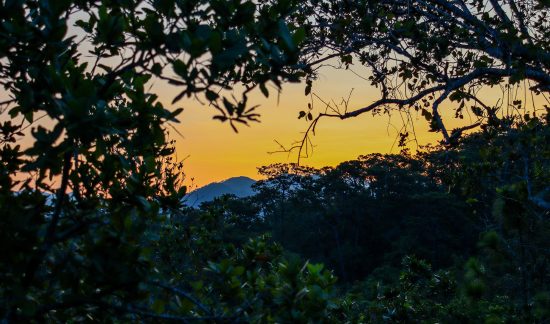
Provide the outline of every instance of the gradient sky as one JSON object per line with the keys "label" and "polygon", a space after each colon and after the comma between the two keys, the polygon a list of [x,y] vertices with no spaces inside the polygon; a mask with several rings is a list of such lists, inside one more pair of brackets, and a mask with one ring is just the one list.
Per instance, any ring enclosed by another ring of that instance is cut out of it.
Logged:
{"label": "gradient sky", "polygon": [[[266,99],[259,91],[250,95],[249,105],[260,104],[261,123],[253,123],[249,127],[241,126],[237,135],[229,125],[212,119],[216,109],[192,100],[181,101],[174,106],[170,103],[178,92],[177,88],[155,80],[152,86],[152,92],[157,93],[161,102],[167,107],[184,107],[184,111],[179,117],[181,123],[172,125],[182,134],[183,138],[170,128],[171,138],[176,139],[176,154],[179,159],[185,158],[185,170],[188,183],[194,178],[193,185],[199,187],[214,181],[218,181],[241,175],[258,178],[257,167],[278,162],[297,162],[297,154],[269,153],[280,149],[275,140],[288,147],[301,137],[308,125],[305,119],[297,120],[298,112],[307,109],[307,105],[312,99],[308,96],[304,96],[304,84],[285,84],[278,99],[276,88],[270,89],[270,97]],[[347,120],[331,119],[327,118],[320,121],[313,142],[315,146],[313,154],[309,158],[300,160],[302,164],[315,167],[334,166],[341,162],[355,158],[360,155],[377,152],[384,153],[397,153],[399,149],[396,144],[396,138],[403,123],[402,118],[408,117],[395,111],[391,116],[385,115],[374,116],[369,113]],[[326,101],[333,100],[338,104],[353,91],[349,105],[350,111],[367,105],[380,98],[379,91],[370,86],[364,78],[368,76],[366,68],[359,66],[352,66],[353,72],[326,67],[320,70],[319,78],[314,83],[313,92]],[[412,118],[414,122],[418,144],[435,143],[442,138],[440,134],[428,132],[428,124],[420,113],[413,112]],[[470,124],[469,116],[465,113],[465,119],[461,121],[453,117],[454,113],[451,102],[445,101],[439,108],[448,129]],[[479,95],[490,105],[506,102],[506,97],[500,88],[482,90]],[[325,107],[319,100],[313,100],[314,116]],[[544,97],[538,97],[534,99],[535,106],[541,108],[549,102]],[[0,99],[8,99],[8,94],[0,88]],[[529,108],[533,103],[529,93],[525,98]],[[30,144],[32,139],[25,137],[22,141],[23,146]],[[410,147],[414,153],[417,147],[417,143],[411,143]],[[70,28],[69,33],[78,33]],[[87,45],[83,43],[83,51]],[[43,119],[41,123],[49,123]]]}
{"label": "gradient sky", "polygon": [[[258,179],[257,167],[279,162],[284,163],[297,162],[297,154],[269,153],[280,149],[275,140],[288,147],[301,137],[308,125],[305,119],[297,120],[298,112],[307,109],[307,105],[312,99],[308,96],[304,96],[304,84],[285,84],[278,99],[276,88],[270,88],[270,97],[266,99],[259,91],[251,95],[249,99],[250,105],[260,104],[261,123],[252,123],[250,127],[240,126],[238,134],[233,131],[229,125],[212,119],[215,109],[194,100],[183,100],[175,105],[170,104],[179,89],[159,81],[154,81],[151,90],[159,95],[159,100],[167,107],[184,107],[184,111],[179,117],[181,124],[172,124],[183,137],[169,127],[170,137],[176,140],[176,153],[178,159],[186,158],[185,163],[186,180],[188,185],[192,184],[194,188],[232,177],[242,175]],[[309,158],[301,160],[301,164],[315,167],[334,166],[341,162],[357,158],[360,155],[377,152],[384,153],[397,153],[399,149],[395,141],[406,115],[395,111],[391,116],[366,114],[351,119],[341,120],[334,118],[324,118],[319,123],[313,141],[315,148]],[[379,91],[358,75],[367,76],[368,72],[360,67],[354,67],[354,72],[327,67],[321,70],[318,80],[314,83],[313,92],[326,101],[333,100],[339,104],[353,91],[347,109],[352,110],[368,105],[379,98]],[[420,113],[413,112],[412,117],[415,126],[416,136],[419,145],[438,142],[443,137],[438,133],[428,132],[428,124]],[[446,101],[439,108],[448,130],[473,123],[465,111],[465,120],[455,119],[452,104]],[[490,106],[507,100],[501,89],[486,89],[479,94]],[[313,100],[314,116],[325,107],[320,100]],[[542,109],[544,103],[548,103],[544,97],[535,97],[535,106]],[[532,107],[533,101],[529,94],[525,97],[528,107]],[[418,148],[416,143],[410,143],[410,147],[413,152]],[[22,144],[30,144],[30,138],[24,138]],[[524,99],[525,91],[520,91],[520,99]],[[7,94],[2,92],[0,98],[6,98]]]}
{"label": "gradient sky", "polygon": [[[257,167],[278,162],[297,162],[297,154],[276,153],[272,154],[268,153],[280,149],[275,140],[286,146],[301,138],[308,125],[304,119],[297,120],[299,110],[306,110],[311,98],[304,96],[304,84],[286,84],[283,89],[277,105],[277,92],[273,89],[267,99],[258,92],[251,96],[250,104],[260,104],[261,123],[254,123],[249,127],[240,127],[237,135],[228,124],[213,120],[214,109],[191,100],[181,102],[177,104],[185,109],[179,118],[182,123],[174,125],[184,138],[171,131],[171,137],[177,141],[176,149],[179,160],[185,157],[185,171],[188,182],[192,177],[195,186],[199,187],[211,182],[241,175],[258,178]],[[344,120],[326,118],[319,123],[314,141],[314,152],[309,158],[301,160],[301,164],[317,167],[336,165],[341,162],[355,158],[360,155],[376,152],[386,153],[399,151],[395,142],[398,131],[403,124],[400,114],[396,112],[392,116],[365,114],[352,119]],[[332,68],[324,68],[314,86],[313,91],[326,101],[333,99],[339,104],[354,88],[349,105],[349,110],[364,106],[379,98],[379,91],[371,87],[368,82],[351,72]],[[428,132],[428,124],[420,114],[414,113],[412,117],[415,123],[417,138],[420,145],[431,143],[441,140],[441,134]],[[162,102],[168,107],[177,90],[168,86],[155,85],[154,89],[159,95]],[[449,129],[468,122],[454,119],[448,102],[442,106],[442,113]],[[314,115],[325,106],[318,100],[314,100]],[[414,142],[411,146],[414,152],[417,146]],[[362,75],[367,72],[354,70]]]}

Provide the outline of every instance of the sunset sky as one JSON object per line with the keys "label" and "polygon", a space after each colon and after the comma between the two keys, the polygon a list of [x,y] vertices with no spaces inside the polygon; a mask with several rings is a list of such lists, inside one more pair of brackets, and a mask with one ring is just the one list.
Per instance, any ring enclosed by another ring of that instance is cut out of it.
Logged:
{"label": "sunset sky", "polygon": [[[193,100],[179,102],[176,106],[182,106],[185,110],[180,116],[181,123],[174,125],[184,138],[171,129],[171,137],[177,141],[177,154],[179,159],[188,157],[185,162],[187,180],[194,179],[194,185],[199,187],[214,181],[218,181],[241,175],[258,178],[257,167],[278,162],[296,162],[297,154],[276,153],[271,155],[269,152],[280,150],[275,140],[286,146],[301,138],[308,125],[304,119],[297,120],[299,110],[306,110],[311,98],[304,96],[304,84],[291,84],[284,86],[277,105],[277,93],[274,87],[270,92],[270,97],[266,99],[259,91],[249,98],[251,105],[260,103],[261,123],[254,123],[249,127],[241,126],[237,135],[228,124],[211,119],[216,110]],[[363,154],[378,152],[386,153],[399,151],[395,142],[398,130],[403,124],[399,113],[394,113],[390,118],[386,115],[375,116],[367,114],[349,120],[325,119],[320,121],[313,141],[316,146],[313,153],[309,158],[300,160],[302,164],[318,167],[335,165]],[[349,109],[359,108],[379,98],[379,91],[371,87],[368,82],[351,72],[324,67],[312,90],[326,101],[333,99],[338,104],[352,92]],[[442,139],[440,134],[427,132],[428,125],[422,115],[414,113],[413,118],[416,124],[417,137],[420,145]],[[177,89],[155,83],[154,88],[167,108],[171,106],[171,100],[177,93]],[[446,103],[443,107],[443,114],[450,128],[457,125]],[[325,106],[318,100],[314,100],[314,115]],[[367,75],[357,67],[355,72],[361,75]],[[416,143],[410,147],[416,149]]]}
{"label": "sunset sky", "polygon": [[[305,119],[297,120],[299,111],[306,110],[311,98],[304,95],[304,84],[285,84],[279,97],[275,88],[270,87],[270,97],[266,99],[258,90],[249,97],[249,106],[260,104],[261,123],[252,123],[250,127],[240,126],[238,135],[233,131],[229,125],[212,119],[216,112],[214,108],[195,100],[185,99],[172,106],[171,101],[179,92],[177,88],[157,80],[153,82],[151,91],[159,95],[159,100],[167,107],[184,107],[184,111],[179,117],[181,123],[172,125],[183,137],[169,127],[171,138],[176,140],[177,158],[184,159],[187,182],[199,187],[212,182],[242,175],[258,179],[257,167],[279,162],[284,163],[297,162],[297,154],[276,153],[271,155],[269,152],[281,150],[275,141],[289,147],[301,137],[308,125]],[[320,121],[313,141],[315,148],[309,158],[300,160],[302,164],[318,167],[336,165],[341,162],[355,158],[360,155],[376,152],[385,153],[397,153],[399,149],[396,142],[397,135],[406,115],[395,112],[391,116],[366,114],[347,120],[331,119],[327,118]],[[340,70],[330,67],[325,67],[320,70],[319,78],[314,83],[313,92],[326,101],[342,102],[342,98],[347,98],[353,88],[348,109],[352,110],[365,106],[380,98],[379,90],[371,87],[365,78],[369,75],[367,69],[361,66],[352,65],[352,71]],[[412,116],[419,145],[434,143],[442,138],[440,134],[428,132],[428,124],[420,113],[413,112]],[[450,103],[446,100],[439,109],[449,131],[456,126],[470,124],[469,116],[465,113],[465,119],[461,121],[454,118],[454,112]],[[482,95],[488,105],[493,105],[502,100],[503,96],[501,89],[485,89]],[[323,110],[324,104],[319,100],[313,99],[313,116]],[[542,108],[543,98],[536,98],[537,105]],[[413,152],[418,148],[417,143],[411,143],[410,147]],[[0,91],[0,99],[9,97],[6,93]],[[31,144],[31,138],[24,138],[23,143]],[[528,106],[532,103],[527,96]],[[83,51],[89,45],[83,44]]]}
{"label": "sunset sky", "polygon": [[[269,153],[280,149],[275,140],[288,147],[301,138],[308,125],[304,119],[297,120],[298,112],[306,109],[312,97],[304,95],[304,84],[285,84],[279,97],[275,87],[270,87],[270,96],[266,99],[258,90],[249,97],[250,106],[258,104],[261,122],[239,127],[239,133],[235,133],[228,124],[211,119],[217,111],[206,104],[188,98],[172,105],[172,99],[178,94],[178,89],[157,80],[152,83],[151,91],[157,94],[165,107],[184,107],[184,111],[179,117],[181,124],[172,124],[183,137],[169,126],[170,138],[176,140],[177,159],[185,159],[186,184],[195,188],[236,176],[246,176],[258,179],[257,167],[268,164],[297,162],[297,153]],[[313,139],[314,150],[308,159],[301,159],[301,164],[315,167],[334,166],[341,162],[354,159],[361,155],[377,152],[384,153],[399,153],[396,138],[406,116],[395,110],[390,116],[367,113],[352,119],[343,120],[326,118],[320,121]],[[354,65],[353,72],[326,67],[321,70],[319,77],[314,83],[313,92],[326,101],[333,100],[340,105],[343,98],[347,99],[352,89],[348,110],[356,109],[367,105],[380,98],[380,93],[361,77],[367,77],[369,72]],[[439,133],[428,132],[428,124],[420,113],[413,112],[412,116],[418,141],[408,145],[413,152],[420,146],[443,139]],[[441,114],[449,131],[456,127],[471,124],[469,109],[465,109],[464,120],[454,118],[453,104],[447,100],[440,107]],[[507,100],[501,88],[483,89],[480,95],[490,106]],[[319,99],[313,99],[313,116],[325,108]],[[535,106],[541,109],[547,101],[542,97],[535,97]],[[31,144],[32,140],[29,128],[22,142],[23,146]],[[527,107],[533,107],[530,91],[526,97]],[[524,99],[525,90],[518,91],[519,99]],[[8,98],[7,93],[2,92],[0,98]]]}

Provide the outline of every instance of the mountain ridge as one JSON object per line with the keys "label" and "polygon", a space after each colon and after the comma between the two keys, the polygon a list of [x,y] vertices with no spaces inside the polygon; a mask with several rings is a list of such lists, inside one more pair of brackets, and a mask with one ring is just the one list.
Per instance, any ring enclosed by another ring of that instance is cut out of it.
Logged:
{"label": "mountain ridge", "polygon": [[225,194],[232,194],[238,197],[244,197],[253,195],[252,184],[256,183],[256,180],[245,176],[237,176],[222,181],[210,183],[202,187],[198,188],[187,194],[184,198],[185,204],[191,207],[198,207],[203,202],[211,201]]}

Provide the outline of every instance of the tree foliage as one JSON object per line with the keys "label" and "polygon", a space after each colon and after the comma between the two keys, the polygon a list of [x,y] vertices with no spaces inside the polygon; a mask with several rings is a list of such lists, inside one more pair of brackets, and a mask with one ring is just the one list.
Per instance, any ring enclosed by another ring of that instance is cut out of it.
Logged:
{"label": "tree foliage", "polygon": [[[459,257],[475,245],[474,225],[467,215],[467,206],[454,195],[446,193],[445,188],[427,175],[423,162],[410,156],[373,154],[340,164],[336,167],[297,173],[286,173],[297,168],[282,168],[278,164],[269,169],[280,172],[256,184],[257,194],[254,198],[262,214],[264,222],[271,229],[274,239],[282,243],[285,248],[319,262],[323,262],[333,269],[343,282],[351,282],[363,278],[381,265],[398,268],[402,257],[412,252],[434,263],[439,267],[451,265],[454,257]],[[429,227],[433,228],[429,236],[422,233]],[[411,240],[416,242],[415,246],[410,245]],[[260,172],[267,173],[263,167]],[[456,254],[449,251],[461,251]]]}
{"label": "tree foliage", "polygon": [[[453,144],[463,131],[483,125],[498,123],[500,118],[513,113],[522,115],[528,110],[526,97],[541,93],[547,96],[550,91],[550,62],[549,5],[547,1],[481,0],[332,1],[312,0],[302,5],[294,18],[306,29],[308,36],[304,44],[300,59],[307,72],[306,95],[311,92],[313,82],[320,68],[328,64],[345,70],[363,65],[369,73],[364,77],[381,92],[375,101],[356,108],[348,107],[344,109],[328,104],[314,117],[307,118],[312,122],[308,132],[314,131],[319,118],[331,117],[345,119],[368,113],[390,113],[396,110],[421,113],[430,123],[432,130],[441,132],[447,144]],[[447,129],[441,113],[441,105],[448,101],[459,119],[470,113],[472,122],[464,127],[451,130]],[[483,91],[495,87],[502,87],[508,99],[497,100]],[[304,139],[302,147],[308,142]]]}
{"label": "tree foliage", "polygon": [[[453,148],[440,145],[428,148],[415,156],[370,154],[332,167],[316,169],[295,165],[277,164],[260,168],[260,172],[267,178],[255,184],[256,194],[248,198],[225,197],[203,205],[197,213],[208,216],[224,234],[216,234],[218,241],[234,242],[238,247],[244,244],[246,236],[254,237],[266,232],[289,254],[325,264],[338,278],[339,295],[334,299],[336,307],[328,314],[338,321],[379,323],[440,322],[463,323],[492,322],[543,322],[548,320],[549,263],[548,216],[548,120],[541,118],[504,127],[489,127],[482,131],[466,136]],[[206,228],[207,233],[216,233],[210,228]]]}
{"label": "tree foliage", "polygon": [[[548,3],[544,1],[455,1],[431,0],[401,1],[272,1],[170,0],[120,1],[14,0],[0,2],[0,82],[6,98],[0,104],[0,314],[4,322],[129,321],[285,322],[478,321],[541,322],[549,320],[548,233],[549,186],[548,115],[523,114],[510,118],[477,95],[480,88],[500,85],[521,87],[545,96],[549,92]],[[350,118],[366,112],[390,111],[391,105],[419,110],[452,146],[436,146],[419,155],[367,155],[332,168],[315,169],[293,164],[262,167],[256,195],[248,198],[222,197],[195,210],[183,207],[182,163],[173,159],[173,142],[167,141],[167,124],[176,122],[182,108],[164,106],[151,88],[157,81],[177,88],[172,106],[186,97],[208,102],[217,112],[214,118],[235,126],[257,120],[259,116],[246,98],[256,88],[268,97],[268,86],[305,79],[307,95],[320,65],[335,57],[347,68],[356,61],[371,68],[370,82],[381,90],[381,99],[356,110],[298,114],[311,122],[311,132],[321,117]],[[448,133],[438,109],[444,100],[457,101],[456,116],[462,116],[467,104],[477,118],[474,124]],[[483,124],[482,131],[459,139],[461,132]],[[520,109],[525,105],[513,98],[511,106]]]}
{"label": "tree foliage", "polygon": [[[285,22],[293,1],[256,4],[250,1],[82,1],[17,0],[0,2],[0,82],[8,99],[1,102],[2,121],[0,125],[1,187],[0,204],[2,243],[1,276],[1,317],[7,320],[49,319],[56,321],[89,317],[98,321],[116,313],[164,317],[128,303],[147,299],[148,289],[144,284],[150,279],[153,266],[148,249],[143,245],[145,229],[158,223],[168,211],[178,207],[186,189],[182,184],[181,163],[172,159],[173,147],[166,137],[167,123],[174,122],[181,109],[166,108],[150,90],[152,80],[164,80],[180,89],[172,104],[185,96],[205,98],[220,112],[215,118],[235,124],[257,120],[258,114],[247,103],[247,93],[257,86],[265,90],[268,82],[278,86],[284,81],[296,81],[285,69],[296,63],[298,46],[303,39],[303,30]],[[239,99],[225,94],[236,84],[245,84],[245,90]]]}

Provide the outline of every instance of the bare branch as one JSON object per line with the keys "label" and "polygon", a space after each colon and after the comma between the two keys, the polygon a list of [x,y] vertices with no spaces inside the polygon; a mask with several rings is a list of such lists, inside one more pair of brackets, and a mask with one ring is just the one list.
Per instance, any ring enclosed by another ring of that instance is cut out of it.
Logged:
{"label": "bare branch", "polygon": [[365,107],[352,111],[346,113],[341,115],[335,115],[325,114],[322,116],[338,117],[342,119],[345,119],[357,116],[374,110],[379,107],[384,105],[393,104],[401,106],[410,105],[421,99],[426,96],[435,92],[440,91],[445,89],[445,85],[441,85],[420,91],[417,95],[405,99],[383,98]]}

